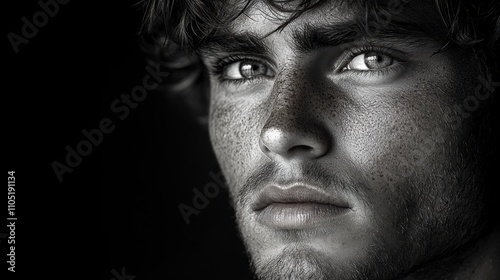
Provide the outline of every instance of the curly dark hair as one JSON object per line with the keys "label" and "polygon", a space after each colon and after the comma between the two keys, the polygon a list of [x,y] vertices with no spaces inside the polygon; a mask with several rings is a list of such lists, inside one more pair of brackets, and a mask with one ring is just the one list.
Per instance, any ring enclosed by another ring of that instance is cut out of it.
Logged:
{"label": "curly dark hair", "polygon": [[[201,121],[206,120],[208,105],[206,72],[197,52],[207,38],[220,28],[226,25],[245,12],[258,1],[253,0],[233,1],[209,0],[141,0],[139,4],[143,11],[143,25],[141,29],[143,40],[142,46],[151,63],[157,63],[170,70],[172,74],[167,84],[160,88],[173,93],[182,93],[186,102]],[[477,57],[479,62],[487,72],[493,73],[494,77],[498,76],[500,23],[499,0],[435,0],[435,6],[448,32],[444,45],[436,52],[443,51],[452,46],[456,46],[473,52]],[[323,4],[326,0],[297,0],[293,1],[277,0],[264,0],[271,10],[285,12],[289,15],[276,30],[280,30],[302,14]],[[360,24],[365,26],[378,20],[378,14],[387,12],[387,3],[383,4],[378,1],[356,0],[341,0],[338,5],[348,5],[348,7],[370,11]],[[400,0],[401,4],[405,5],[412,0]],[[290,2],[294,5],[283,5]]]}

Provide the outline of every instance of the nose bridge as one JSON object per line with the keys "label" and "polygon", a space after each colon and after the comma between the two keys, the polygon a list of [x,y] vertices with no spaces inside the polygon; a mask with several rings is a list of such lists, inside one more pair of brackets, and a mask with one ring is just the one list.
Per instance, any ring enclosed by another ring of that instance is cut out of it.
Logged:
{"label": "nose bridge", "polygon": [[309,118],[312,112],[308,112],[310,108],[306,101],[308,97],[311,102],[314,97],[312,93],[313,90],[308,83],[308,80],[304,71],[299,69],[299,70],[290,67],[286,68],[277,75],[271,94],[271,114],[269,119],[276,120],[280,117],[282,117],[291,121],[298,118]]}
{"label": "nose bridge", "polygon": [[307,77],[306,73],[299,69],[292,69],[288,68],[279,73],[276,77],[272,90],[269,102],[269,114],[262,129],[260,139],[260,145],[262,150],[268,157],[276,159],[277,157],[289,159],[292,158],[310,159],[319,157],[326,153],[329,147],[329,140],[327,128],[323,127],[319,118],[322,112],[315,112],[315,105],[316,99],[314,86]]}

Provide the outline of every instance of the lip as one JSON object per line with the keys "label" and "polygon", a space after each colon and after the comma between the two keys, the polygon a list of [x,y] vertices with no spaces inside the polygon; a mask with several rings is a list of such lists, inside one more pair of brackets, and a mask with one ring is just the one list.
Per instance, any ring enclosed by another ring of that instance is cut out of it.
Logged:
{"label": "lip", "polygon": [[267,186],[258,194],[257,198],[251,207],[256,215],[258,222],[270,227],[280,229],[305,229],[319,226],[324,223],[350,211],[351,210],[347,203],[338,196],[329,193],[315,186],[303,183],[297,183],[288,185],[271,185]]}

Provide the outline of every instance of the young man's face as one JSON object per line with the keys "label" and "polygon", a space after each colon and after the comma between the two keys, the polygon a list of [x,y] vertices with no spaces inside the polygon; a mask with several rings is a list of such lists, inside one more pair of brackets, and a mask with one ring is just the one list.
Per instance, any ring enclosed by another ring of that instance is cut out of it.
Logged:
{"label": "young man's face", "polygon": [[480,190],[475,183],[475,138],[469,135],[475,114],[465,119],[454,108],[475,92],[478,77],[474,61],[464,52],[455,50],[434,54],[442,45],[445,32],[438,14],[433,7],[415,3],[401,6],[399,1],[390,1],[390,14],[365,34],[362,27],[356,28],[354,19],[364,15],[365,11],[340,8],[337,1],[331,1],[295,19],[282,30],[266,35],[276,29],[288,15],[272,11],[265,4],[257,4],[230,24],[222,42],[215,43],[203,58],[211,72],[210,134],[214,149],[230,188],[239,227],[257,274],[264,279],[391,279],[402,276],[410,270],[462,244],[473,236],[480,226],[477,221],[481,215]]}

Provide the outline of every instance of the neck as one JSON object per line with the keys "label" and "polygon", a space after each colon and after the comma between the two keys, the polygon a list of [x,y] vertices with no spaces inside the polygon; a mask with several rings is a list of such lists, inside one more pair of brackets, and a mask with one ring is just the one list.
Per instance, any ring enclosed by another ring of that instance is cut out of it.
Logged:
{"label": "neck", "polygon": [[494,229],[483,235],[479,238],[471,242],[460,249],[449,254],[445,257],[438,260],[419,269],[404,279],[407,280],[442,280],[446,279],[455,280],[491,280],[500,279],[500,226],[497,225]]}

